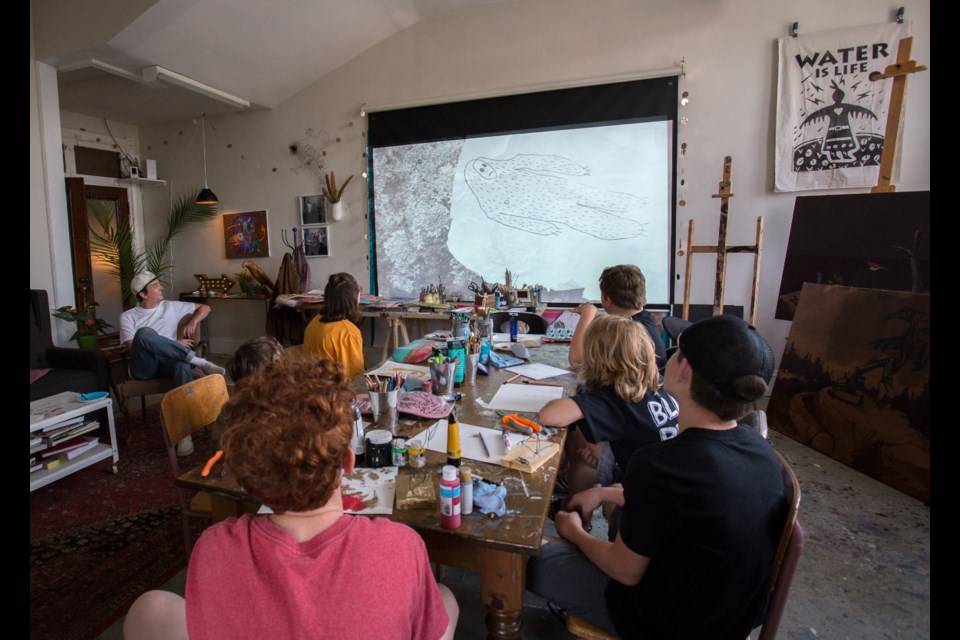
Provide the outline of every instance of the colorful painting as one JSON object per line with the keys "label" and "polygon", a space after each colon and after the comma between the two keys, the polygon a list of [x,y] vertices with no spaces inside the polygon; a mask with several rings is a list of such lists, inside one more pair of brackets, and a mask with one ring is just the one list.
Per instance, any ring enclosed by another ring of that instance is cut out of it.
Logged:
{"label": "colorful painting", "polygon": [[770,427],[911,496],[930,502],[930,294],[807,284],[803,288],[767,409]]}
{"label": "colorful painting", "polygon": [[306,225],[327,224],[325,204],[325,199],[323,195],[310,195],[306,196],[300,196],[300,212],[302,225]]}
{"label": "colorful painting", "polygon": [[264,257],[269,257],[269,250],[267,216],[267,211],[248,212],[223,215],[225,250],[227,259],[246,259]]}

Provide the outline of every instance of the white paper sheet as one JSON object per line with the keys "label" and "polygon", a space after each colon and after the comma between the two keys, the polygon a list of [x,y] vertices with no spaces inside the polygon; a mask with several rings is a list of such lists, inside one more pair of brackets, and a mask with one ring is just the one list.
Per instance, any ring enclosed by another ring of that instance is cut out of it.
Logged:
{"label": "white paper sheet", "polygon": [[540,363],[530,363],[530,364],[508,367],[507,370],[513,373],[521,374],[525,377],[536,380],[541,380],[566,374],[571,372],[567,370]]}
{"label": "white paper sheet", "polygon": [[538,413],[543,406],[551,400],[563,397],[564,387],[556,386],[525,384],[503,384],[488,405],[488,409],[516,412],[523,412]]}
{"label": "white paper sheet", "polygon": [[[502,435],[500,430],[472,425],[460,421],[459,430],[462,458],[501,465],[502,457],[506,454],[506,450]],[[446,454],[448,421],[444,419],[438,421],[412,438],[420,439],[428,450]],[[521,442],[528,438],[521,434],[511,433],[512,440],[519,437]],[[491,454],[487,455],[479,438],[482,437]]]}
{"label": "white paper sheet", "polygon": [[422,366],[404,363],[393,362],[388,360],[383,363],[378,367],[366,373],[373,376],[377,375],[387,377],[392,376],[396,373],[403,373],[410,379],[416,379],[422,381],[430,380],[430,370],[428,366]]}

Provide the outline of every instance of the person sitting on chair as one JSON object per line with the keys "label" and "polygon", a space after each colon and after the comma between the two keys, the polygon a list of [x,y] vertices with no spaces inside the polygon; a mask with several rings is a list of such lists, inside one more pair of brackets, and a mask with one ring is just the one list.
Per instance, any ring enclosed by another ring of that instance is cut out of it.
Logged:
{"label": "person sitting on chair", "polygon": [[[674,438],[638,449],[630,459],[621,488],[609,487],[587,489],[570,498],[567,512],[556,513],[556,528],[563,540],[545,540],[539,556],[529,559],[527,589],[596,626],[626,638],[656,638],[665,637],[743,639],[760,624],[768,602],[772,563],[788,507],[779,463],[770,445],[755,429],[738,422],[765,392],[774,371],[774,352],[757,330],[741,319],[726,315],[712,317],[689,326],[679,335],[678,350],[667,362],[663,388],[679,403],[679,434]],[[622,506],[622,517],[611,525],[611,542],[585,532],[579,513],[590,513],[604,502]]]}
{"label": "person sitting on chair", "polygon": [[[210,306],[199,303],[165,300],[163,287],[156,275],[149,271],[142,271],[131,280],[131,289],[139,299],[139,305],[120,314],[120,341],[130,349],[129,374],[136,380],[148,380],[158,378],[172,378],[176,386],[180,386],[194,380],[192,368],[197,366],[206,374],[217,373],[224,375],[225,369],[196,355],[195,350],[200,323],[211,311]],[[178,327],[182,317],[193,314],[183,329],[184,338],[178,339]]]}
{"label": "person sitting on chair", "polygon": [[435,581],[424,542],[413,529],[385,518],[345,515],[341,490],[341,475],[354,471],[355,455],[352,450],[354,393],[341,365],[326,358],[315,362],[275,363],[241,381],[223,410],[227,424],[222,441],[225,461],[240,486],[272,510],[273,514],[233,516],[206,529],[196,543],[189,562],[184,599],[165,591],[151,591],[141,595],[127,613],[123,631],[128,640],[151,638],[356,638],[453,639],[459,611],[453,591]]}
{"label": "person sitting on chair", "polygon": [[356,323],[360,320],[359,304],[360,286],[350,273],[335,273],[330,276],[324,290],[324,307],[320,315],[312,319],[305,329],[303,347],[303,352],[325,358],[329,358],[341,363],[345,367],[347,375],[352,378],[365,370],[361,332]]}
{"label": "person sitting on chair", "polygon": [[[648,332],[655,348],[657,369],[662,370],[666,362],[665,345],[655,319],[644,307],[646,303],[645,277],[639,268],[634,265],[617,265],[603,269],[599,279],[600,285],[602,307],[608,314],[628,317],[641,324]],[[579,366],[583,361],[583,345],[585,332],[598,313],[597,307],[592,302],[586,302],[571,310],[580,315],[569,349],[568,360],[571,366]]]}

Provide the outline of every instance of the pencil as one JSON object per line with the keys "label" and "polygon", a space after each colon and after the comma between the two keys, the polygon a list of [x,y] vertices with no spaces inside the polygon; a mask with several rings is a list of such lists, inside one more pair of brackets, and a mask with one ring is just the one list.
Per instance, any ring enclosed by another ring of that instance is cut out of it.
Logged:
{"label": "pencil", "polygon": [[523,384],[546,386],[563,387],[563,384],[556,383],[552,383],[539,381],[523,380],[522,383]]}
{"label": "pencil", "polygon": [[522,377],[522,374],[517,374],[515,375],[506,381],[506,383],[510,383],[516,380],[521,377]]}
{"label": "pencil", "polygon": [[483,437],[482,433],[478,433],[477,435],[480,439],[482,445],[486,456],[488,457],[492,457],[489,449]]}

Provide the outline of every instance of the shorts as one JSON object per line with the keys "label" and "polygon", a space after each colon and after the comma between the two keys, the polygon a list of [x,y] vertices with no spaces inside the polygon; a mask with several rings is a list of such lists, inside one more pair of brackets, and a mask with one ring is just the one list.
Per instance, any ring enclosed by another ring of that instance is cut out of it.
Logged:
{"label": "shorts", "polygon": [[609,443],[604,441],[596,469],[596,482],[602,486],[609,486],[623,480],[623,473],[616,462]]}

